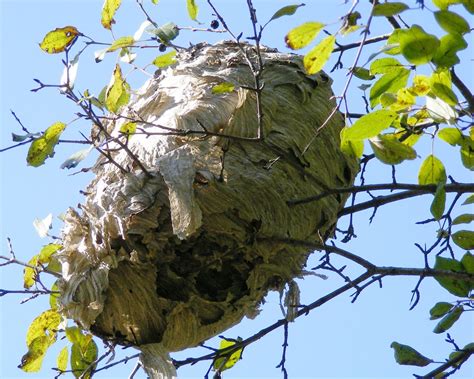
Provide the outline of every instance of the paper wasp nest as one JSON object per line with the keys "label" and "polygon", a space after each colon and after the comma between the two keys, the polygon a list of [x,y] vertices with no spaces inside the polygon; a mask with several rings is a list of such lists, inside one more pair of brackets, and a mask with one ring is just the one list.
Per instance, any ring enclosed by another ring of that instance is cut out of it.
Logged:
{"label": "paper wasp nest", "polygon": [[[244,316],[254,317],[263,298],[269,290],[278,289],[300,274],[310,252],[303,248],[276,240],[290,238],[317,242],[331,234],[345,200],[344,196],[334,195],[310,204],[288,207],[287,200],[318,194],[325,189],[351,185],[358,169],[356,161],[345,156],[339,149],[339,134],[344,123],[341,115],[336,113],[303,156],[302,151],[335,106],[330,86],[332,81],[323,73],[309,76],[304,73],[301,57],[262,48],[262,58],[264,62],[262,99],[264,140],[259,142],[190,133],[194,131],[243,137],[256,137],[258,127],[253,76],[237,44],[224,42],[216,45],[201,44],[180,53],[176,65],[163,71],[145,83],[114,125],[112,135],[119,136],[119,128],[131,119],[137,120],[138,132],[129,139],[128,147],[149,172],[147,176],[123,148],[111,153],[115,162],[129,172],[125,173],[102,157],[96,165],[96,177],[85,191],[87,195],[80,211],[68,210],[63,233],[61,300],[64,312],[100,337],[137,346],[158,342],[166,351],[175,351],[191,347],[239,322]],[[235,84],[235,91],[215,95],[211,89],[223,81]],[[241,44],[253,60],[256,56],[253,46]]]}

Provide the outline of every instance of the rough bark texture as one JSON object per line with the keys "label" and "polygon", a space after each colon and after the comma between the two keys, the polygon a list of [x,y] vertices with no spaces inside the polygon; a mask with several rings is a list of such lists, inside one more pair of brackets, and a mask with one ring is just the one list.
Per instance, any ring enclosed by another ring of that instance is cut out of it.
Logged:
{"label": "rough bark texture", "polygon": [[[345,198],[336,194],[317,202],[291,208],[286,205],[287,200],[317,194],[325,188],[351,185],[358,168],[357,163],[339,152],[339,134],[344,120],[337,113],[303,156],[302,150],[335,106],[328,77],[324,73],[308,76],[303,71],[301,57],[263,48],[264,72],[263,109],[264,141],[259,142],[198,135],[177,136],[158,126],[189,131],[206,131],[253,138],[257,134],[256,95],[252,89],[253,77],[238,47],[230,42],[215,45],[199,45],[180,54],[176,65],[159,73],[145,84],[122,114],[144,121],[137,126],[156,135],[134,134],[127,145],[152,175],[145,175],[124,150],[115,152],[114,160],[130,172],[126,174],[101,158],[96,166],[96,177],[89,186],[81,214],[72,209],[68,210],[63,235],[61,302],[65,313],[101,337],[138,346],[157,343],[167,352],[185,349],[221,332],[240,321],[244,316],[254,317],[263,298],[269,290],[279,289],[293,278],[299,276],[310,251],[283,243],[269,241],[261,242],[261,238],[292,238],[313,241],[327,238],[332,232]],[[211,93],[211,87],[225,81],[235,84],[236,91],[218,95]],[[110,126],[113,135],[118,136],[120,127],[127,120],[122,119]],[[243,45],[253,59],[256,55],[252,47]]]}

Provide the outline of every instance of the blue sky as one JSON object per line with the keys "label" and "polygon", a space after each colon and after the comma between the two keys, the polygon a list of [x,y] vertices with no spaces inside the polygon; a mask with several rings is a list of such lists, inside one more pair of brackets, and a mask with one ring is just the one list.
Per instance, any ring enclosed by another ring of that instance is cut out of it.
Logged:
{"label": "blue sky", "polygon": [[[422,283],[420,304],[413,310],[408,312],[411,292],[416,283],[416,278],[390,278],[383,281],[383,288],[369,287],[353,305],[346,293],[290,325],[286,368],[292,378],[316,377],[321,378],[378,377],[405,378],[414,373],[422,374],[428,371],[396,365],[390,345],[393,340],[411,345],[427,356],[440,361],[449,354],[451,346],[443,341],[445,336],[431,333],[436,323],[429,320],[429,310],[436,301],[451,301],[455,298],[428,278]],[[57,121],[70,122],[74,117],[75,107],[52,88],[35,93],[28,91],[36,85],[32,79],[37,78],[46,83],[57,83],[62,73],[61,56],[48,55],[39,49],[38,43],[49,30],[67,25],[74,25],[82,32],[103,41],[111,41],[110,34],[100,26],[101,1],[17,1],[0,0],[0,107],[0,139],[2,148],[11,144],[10,132],[21,132],[10,113],[12,108],[31,132],[39,132]],[[60,223],[57,217],[70,206],[76,206],[82,199],[79,192],[92,178],[87,174],[74,175],[58,167],[64,160],[82,146],[57,146],[55,157],[39,168],[27,167],[25,159],[27,148],[22,147],[0,154],[1,172],[1,255],[6,253],[6,237],[10,237],[18,259],[26,261],[48,242],[39,238],[32,225],[33,220],[51,213],[55,216],[53,223],[55,233],[59,233]],[[369,225],[370,211],[355,215],[357,238],[343,247],[377,264],[422,267],[424,259],[414,246],[414,242],[430,244],[435,237],[436,225],[421,226],[413,223],[428,218],[431,195],[380,208],[374,223]],[[20,305],[23,295],[0,297],[0,378],[50,378],[54,376],[48,367],[53,367],[59,347],[48,353],[41,373],[28,375],[16,368],[26,350],[24,339],[28,325],[36,315],[48,308],[47,298],[39,298]],[[244,359],[226,374],[225,378],[280,377],[280,370],[274,367],[280,362],[284,330],[277,330],[244,351]],[[295,16],[283,18],[271,24],[263,38],[265,44],[286,51],[283,40],[286,31],[305,21],[336,21],[347,6],[341,1],[308,0]],[[96,94],[108,83],[115,60],[108,56],[100,65],[93,62],[93,48],[81,58],[77,84],[82,90],[88,88]],[[269,294],[260,316],[253,320],[245,320],[237,327],[224,333],[228,337],[248,337],[281,317],[278,294]],[[440,141],[423,141],[418,149],[421,155],[433,149],[438,157],[443,157],[449,173],[462,182],[472,182],[473,175],[459,165],[457,153]],[[158,23],[174,22],[180,25],[196,25],[186,17],[185,0],[162,0],[158,6],[149,8]],[[116,37],[133,34],[143,19],[134,1],[125,1],[117,15],[114,30]],[[233,30],[238,32],[250,28],[244,0],[215,1]],[[308,277],[300,283],[303,304],[308,303],[343,284],[336,276],[324,281],[316,277]],[[473,316],[464,315],[450,332],[461,347],[474,340]],[[22,271],[19,267],[0,268],[0,288],[17,289],[22,288]],[[259,18],[265,21],[279,8],[292,2],[255,0]],[[375,163],[369,169],[368,182],[391,182],[391,167]],[[399,182],[416,182],[420,158],[403,165],[397,172]],[[228,37],[183,31],[177,41],[182,45],[203,40],[216,41]],[[457,70],[461,77],[468,78],[468,85],[473,89],[472,50],[461,53],[463,65]],[[361,93],[355,81],[349,93],[352,112],[361,111]],[[127,377],[135,364],[130,363],[106,372],[97,377]],[[208,367],[207,363],[179,370],[182,377],[202,377]],[[439,32],[430,12],[425,10],[420,21],[420,12],[414,12],[415,22],[428,23],[431,32]],[[346,71],[341,70],[332,74],[335,94],[340,93],[345,83]],[[80,130],[87,131],[88,125],[82,121],[71,124],[66,137],[77,138]],[[208,23],[212,18],[204,0],[196,2],[201,6],[200,21]],[[376,19],[372,35],[388,32],[384,20]],[[457,377],[472,377],[474,373],[472,361]],[[134,73],[132,83],[138,87],[146,78]],[[188,351],[175,355],[177,359],[204,353]],[[314,253],[307,267],[316,266],[319,253]],[[345,66],[352,64],[353,56],[350,52],[344,59]],[[206,344],[217,347],[219,341],[215,338]],[[81,167],[89,166],[94,162],[91,156]],[[408,5],[415,7],[415,0],[406,0]],[[347,42],[359,39],[356,32]],[[130,349],[122,354],[134,354]]]}

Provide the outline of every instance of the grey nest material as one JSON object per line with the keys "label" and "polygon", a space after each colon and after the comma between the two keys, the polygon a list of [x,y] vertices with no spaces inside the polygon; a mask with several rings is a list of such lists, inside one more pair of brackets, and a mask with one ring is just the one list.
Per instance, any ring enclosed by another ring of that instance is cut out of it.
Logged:
{"label": "grey nest material", "polygon": [[[109,125],[112,136],[119,136],[120,127],[131,119],[142,120],[136,124],[141,131],[130,138],[128,147],[147,169],[147,175],[122,148],[112,152],[114,161],[130,172],[125,173],[102,157],[95,166],[95,178],[85,191],[87,195],[79,213],[72,209],[68,210],[62,236],[64,248],[60,255],[63,271],[60,283],[62,311],[98,336],[123,344],[143,345],[159,343],[165,351],[176,351],[194,346],[238,323],[244,316],[255,317],[267,291],[280,289],[294,278],[300,276],[310,251],[282,240],[322,241],[331,235],[346,197],[335,195],[310,204],[288,207],[287,200],[318,194],[328,188],[351,185],[358,170],[357,162],[339,151],[339,133],[344,124],[342,116],[336,113],[303,156],[302,151],[335,106],[329,77],[324,72],[309,76],[304,73],[301,57],[261,48],[264,63],[262,100],[264,141],[248,141],[192,133],[205,131],[243,137],[255,137],[257,133],[256,93],[252,89],[254,79],[241,51],[235,43],[224,43],[213,45],[201,44],[178,54],[178,64],[159,73],[145,83],[114,123]],[[223,94],[212,94],[212,87],[223,82],[234,83],[235,91]],[[252,59],[256,56],[253,46],[242,44]],[[174,129],[189,132],[177,136]]]}

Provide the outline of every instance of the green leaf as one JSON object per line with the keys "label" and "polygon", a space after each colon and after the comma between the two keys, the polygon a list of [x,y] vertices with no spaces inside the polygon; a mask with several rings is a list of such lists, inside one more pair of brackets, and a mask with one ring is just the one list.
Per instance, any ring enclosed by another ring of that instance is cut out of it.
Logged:
{"label": "green leaf", "polygon": [[464,202],[461,204],[464,205],[473,204],[474,202],[474,194],[469,196],[468,196]]}
{"label": "green leaf", "polygon": [[446,183],[447,178],[444,166],[442,162],[437,158],[433,155],[429,155],[423,162],[420,168],[418,176],[418,181],[420,185],[437,184],[442,183]]}
{"label": "green leaf", "polygon": [[[79,343],[73,343],[71,350],[71,368],[75,377],[77,378],[81,377],[86,369],[97,359],[98,353],[97,345],[93,339],[91,334],[86,334]],[[94,369],[96,365],[93,365],[92,369],[91,369],[82,377],[85,379],[89,379],[91,376],[90,372]]]}
{"label": "green leaf", "polygon": [[444,213],[446,201],[446,193],[444,183],[439,183],[436,190],[433,201],[430,208],[431,213],[436,220],[440,220],[442,217]]}
{"label": "green leaf", "polygon": [[120,128],[120,133],[122,133],[130,136],[136,133],[136,128],[137,127],[135,122],[125,122]]}
{"label": "green leaf", "polygon": [[151,0],[153,4],[156,4],[154,5],[158,4],[159,0]]}
{"label": "green leaf", "polygon": [[56,122],[49,127],[41,137],[37,139],[32,142],[28,151],[27,158],[27,163],[33,167],[37,167],[43,164],[46,159],[54,156],[54,148],[58,141],[61,134],[64,130],[67,125],[61,122]]}
{"label": "green leaf", "polygon": [[[225,356],[219,357],[218,354],[213,364],[213,370],[221,372],[233,367],[239,359],[241,359],[243,348],[240,348],[234,352],[229,356]],[[227,340],[223,338],[220,343],[219,350],[224,350],[222,349],[228,348],[236,344],[236,342],[240,342],[243,340],[239,337],[236,341]]]}
{"label": "green leaf", "polygon": [[68,356],[68,348],[66,347],[64,347],[57,356],[56,365],[59,370],[63,372],[67,370]]}
{"label": "green leaf", "polygon": [[473,220],[474,222],[474,214],[463,214],[458,216],[452,221],[452,225],[467,224],[472,222]]}
{"label": "green leaf", "polygon": [[469,46],[462,36],[458,34],[447,34],[440,39],[440,45],[436,51],[434,55],[432,60],[438,67],[443,68],[449,68],[459,63],[460,61],[457,55],[458,51],[466,49]]}
{"label": "green leaf", "polygon": [[369,142],[373,150],[376,157],[382,162],[387,164],[394,165],[398,164],[406,160],[412,160],[416,158],[416,151],[411,147],[405,144],[400,142],[394,135],[380,135],[370,139]]}
{"label": "green leaf", "polygon": [[439,69],[435,72],[434,72],[430,78],[431,93],[445,102],[449,105],[453,106],[457,105],[458,101],[457,97],[454,93],[451,88],[452,87],[451,80],[451,76],[448,70],[443,69]]}
{"label": "green leaf", "polygon": [[434,5],[443,10],[448,9],[449,6],[452,5],[461,3],[464,0],[432,0]]}
{"label": "green leaf", "polygon": [[463,249],[468,250],[470,250],[474,249],[474,231],[462,230],[461,230],[451,235],[454,243]]}
{"label": "green leaf", "polygon": [[40,371],[44,358],[48,349],[50,345],[50,341],[49,337],[45,336],[40,336],[35,339],[29,344],[28,348],[28,352],[22,357],[20,365],[18,367],[25,372],[36,372]]}
{"label": "green leaf", "polygon": [[176,58],[175,60],[176,53],[174,50],[162,55],[156,57],[152,63],[156,66],[160,68],[163,68],[173,64],[177,62]]}
{"label": "green leaf", "polygon": [[120,6],[122,1],[120,0],[105,0],[103,6],[101,14],[101,23],[104,28],[111,30],[113,24],[115,23],[114,16],[117,10]]}
{"label": "green leaf", "polygon": [[349,140],[345,138],[345,134],[349,128],[345,127],[341,130],[341,149],[345,154],[356,158],[360,158],[363,154],[364,146],[363,140]]}
{"label": "green leaf", "polygon": [[28,289],[32,287],[36,281],[37,270],[36,267],[37,267],[38,263],[38,257],[36,254],[35,256],[31,258],[28,262],[28,265],[36,268],[28,267],[25,267],[24,270],[23,281],[23,285],[25,289]]}
{"label": "green leaf", "polygon": [[123,48],[129,47],[133,45],[135,41],[133,37],[131,36],[125,36],[119,38],[115,40],[112,44],[107,50],[107,52],[112,52],[117,50]]}
{"label": "green leaf", "polygon": [[426,33],[423,28],[417,25],[415,25],[410,28],[400,31],[398,36],[402,55],[412,64],[419,65],[429,62],[433,56],[440,43],[436,36]]}
{"label": "green leaf", "polygon": [[[441,277],[435,277],[439,284],[448,291],[455,296],[464,297],[468,296],[470,290],[472,286],[468,281],[453,278]],[[465,272],[462,263],[454,259],[446,258],[437,256],[435,262],[434,269],[439,270],[443,270],[455,272]]]}
{"label": "green leaf", "polygon": [[187,9],[189,17],[196,22],[199,9],[197,5],[196,4],[195,0],[187,0]]}
{"label": "green leaf", "polygon": [[409,6],[404,3],[398,2],[394,2],[392,3],[388,3],[378,4],[374,6],[373,11],[373,16],[383,16],[388,17],[396,15],[410,8],[409,7]]}
{"label": "green leaf", "polygon": [[49,299],[50,308],[55,311],[57,311],[58,308],[59,290],[57,283],[57,281],[52,285],[51,290],[53,293],[50,294]]}
{"label": "green leaf", "polygon": [[460,0],[462,3],[464,7],[469,13],[474,14],[474,0]]}
{"label": "green leaf", "polygon": [[471,139],[466,137],[462,139],[461,143],[461,147],[460,151],[461,155],[461,160],[464,166],[465,167],[470,170],[474,170],[474,141]]}
{"label": "green leaf", "polygon": [[30,325],[27,332],[26,339],[26,344],[29,346],[33,341],[35,339],[42,336],[46,336],[53,340],[56,338],[57,333],[57,329],[61,320],[61,315],[57,311],[53,310],[47,310],[34,319]]}
{"label": "green leaf", "polygon": [[437,302],[430,310],[430,320],[433,320],[438,319],[442,317],[448,313],[448,312],[455,306],[450,303],[446,302]]}
{"label": "green leaf", "polygon": [[357,22],[361,17],[361,15],[359,12],[355,11],[348,14],[344,17],[343,26],[340,30],[340,33],[344,36],[357,30],[361,28],[361,25],[358,25]]}
{"label": "green leaf", "polygon": [[396,362],[401,365],[407,365],[423,367],[433,362],[432,360],[424,356],[410,346],[401,344],[394,341],[391,343],[390,347],[394,349],[394,354]]}
{"label": "green leaf", "polygon": [[383,109],[384,110],[378,110],[365,115],[359,119],[349,128],[345,131],[343,136],[345,140],[362,140],[376,136],[389,127],[398,116],[395,112]]}
{"label": "green leaf", "polygon": [[452,309],[449,313],[442,318],[436,326],[433,331],[434,333],[439,334],[444,332],[451,328],[454,324],[460,317],[463,312],[463,307],[461,306],[456,306],[456,307]]}
{"label": "green leaf", "polygon": [[319,33],[325,25],[325,24],[318,22],[308,22],[292,29],[288,33],[285,37],[285,42],[287,46],[291,49],[295,50],[300,49],[307,46]]}
{"label": "green leaf", "polygon": [[325,38],[308,53],[304,57],[303,61],[306,72],[310,75],[315,74],[321,70],[324,66],[329,58],[334,48],[336,37],[332,35]]}
{"label": "green leaf", "polygon": [[389,55],[397,55],[401,53],[399,38],[400,34],[402,30],[400,29],[394,29],[387,41],[387,44],[384,49],[384,52]]}
{"label": "green leaf", "polygon": [[58,244],[49,244],[44,246],[41,250],[38,255],[38,259],[39,263],[46,264],[50,262],[52,255],[62,248],[62,245]]}
{"label": "green leaf", "polygon": [[408,78],[410,74],[410,70],[401,67],[398,71],[395,71],[385,74],[379,79],[375,82],[371,88],[369,98],[371,107],[374,108],[379,102],[381,95],[385,93],[396,93],[399,89],[404,88],[407,84]]}
{"label": "green leaf", "polygon": [[66,337],[71,343],[80,345],[82,340],[83,340],[84,336],[81,331],[81,329],[76,326],[72,327],[67,327],[65,330]]}
{"label": "green leaf", "polygon": [[221,94],[228,93],[234,91],[235,87],[234,84],[233,84],[229,82],[223,82],[212,87],[212,90],[211,90],[213,94]]}
{"label": "green leaf", "polygon": [[474,274],[474,255],[469,252],[466,252],[462,258],[461,261],[461,263],[465,271],[470,274]]}
{"label": "green leaf", "polygon": [[435,18],[439,25],[446,31],[451,34],[459,34],[461,35],[469,32],[470,28],[469,24],[463,17],[456,13],[446,10],[441,10],[434,13]]}
{"label": "green leaf", "polygon": [[381,58],[372,62],[371,66],[370,67],[370,73],[373,74],[384,74],[394,72],[399,72],[400,68],[404,67],[402,65],[397,59],[393,58]]}
{"label": "green leaf", "polygon": [[130,98],[129,87],[128,83],[124,80],[122,76],[122,72],[120,66],[117,64],[113,74],[113,80],[111,85],[107,89],[105,98],[105,102],[107,109],[111,112],[115,113],[124,105],[128,104]]}
{"label": "green leaf", "polygon": [[371,80],[375,78],[375,76],[371,74],[369,70],[365,68],[361,67],[355,67],[352,71],[353,74],[358,78],[364,80]]}
{"label": "green leaf", "polygon": [[73,26],[67,26],[62,28],[57,28],[54,30],[47,33],[43,40],[40,44],[40,48],[46,52],[50,54],[54,54],[59,53],[65,51],[69,47],[75,42],[77,37],[82,34]]}
{"label": "green leaf", "polygon": [[448,128],[441,129],[437,134],[438,138],[439,138],[444,141],[453,146],[460,145],[463,137],[462,133],[456,128],[452,127],[448,127]]}
{"label": "green leaf", "polygon": [[150,31],[154,34],[164,43],[168,43],[176,38],[179,34],[179,29],[175,23],[170,22]]}
{"label": "green leaf", "polygon": [[285,6],[281,8],[277,11],[274,14],[267,23],[267,24],[270,22],[283,16],[288,16],[292,15],[296,12],[299,7],[305,6],[305,3],[300,3],[302,4],[298,4]]}

